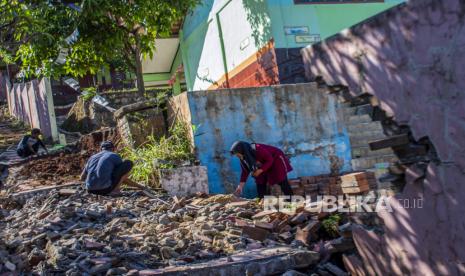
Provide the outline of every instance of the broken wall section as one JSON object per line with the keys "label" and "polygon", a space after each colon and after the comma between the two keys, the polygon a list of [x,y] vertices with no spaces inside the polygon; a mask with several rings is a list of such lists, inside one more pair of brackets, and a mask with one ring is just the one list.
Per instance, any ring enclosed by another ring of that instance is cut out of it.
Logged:
{"label": "broken wall section", "polygon": [[[405,4],[394,8],[323,42],[303,50],[306,74],[310,81],[321,76],[328,85],[343,85],[348,87],[353,95],[359,95],[366,92],[375,96],[379,101],[381,109],[400,126],[409,125],[412,137],[417,141],[428,139],[434,146],[441,161],[428,163],[426,168],[420,169],[415,165],[409,166],[405,173],[406,184],[402,192],[392,199],[393,212],[378,214],[385,225],[383,236],[360,227],[354,236],[368,274],[459,275],[464,273],[465,254],[463,233],[465,229],[464,212],[465,187],[462,182],[465,170],[465,127],[464,123],[465,85],[463,65],[465,61],[465,2],[457,0],[434,1],[430,0],[412,0]],[[422,208],[403,208],[403,202],[408,199],[411,203],[422,198]]]}
{"label": "broken wall section", "polygon": [[[170,117],[174,116],[173,112],[177,111],[186,120],[197,128],[193,134],[193,139],[196,149],[197,157],[203,165],[207,167],[211,193],[225,193],[232,192],[239,180],[240,168],[239,162],[229,154],[229,147],[237,140],[269,144],[283,149],[285,153],[289,155],[294,171],[289,174],[290,178],[301,176],[316,175],[351,171],[351,155],[349,139],[343,117],[343,107],[338,101],[336,96],[328,95],[318,89],[317,84],[299,84],[257,88],[229,89],[210,91],[189,92],[177,96],[174,101],[179,106],[172,109]],[[245,195],[251,197],[256,195],[255,186],[250,182],[245,191]]]}

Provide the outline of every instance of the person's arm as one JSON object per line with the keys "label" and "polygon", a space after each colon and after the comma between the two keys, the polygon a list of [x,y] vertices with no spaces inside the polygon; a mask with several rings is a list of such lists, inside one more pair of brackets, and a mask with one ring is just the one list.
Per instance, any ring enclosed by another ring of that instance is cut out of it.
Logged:
{"label": "person's arm", "polygon": [[242,162],[241,160],[241,174],[240,181],[241,183],[245,183],[247,180],[250,173],[250,171],[246,168]]}
{"label": "person's arm", "polygon": [[43,142],[40,138],[38,138],[38,142],[41,147],[46,151],[47,154],[48,152],[48,150]]}
{"label": "person's arm", "polygon": [[240,182],[236,189],[234,193],[236,196],[240,196],[242,193],[243,189],[245,185],[245,182]]}
{"label": "person's arm", "polygon": [[241,163],[241,173],[240,182],[234,193],[234,194],[238,196],[242,194],[243,188],[244,187],[248,177],[250,173],[250,171]]}
{"label": "person's arm", "polygon": [[263,160],[261,167],[254,172],[252,176],[256,177],[265,172],[269,170],[273,164],[274,159],[273,158],[272,154],[266,150],[262,149],[257,149],[256,153],[260,158],[260,160]]}

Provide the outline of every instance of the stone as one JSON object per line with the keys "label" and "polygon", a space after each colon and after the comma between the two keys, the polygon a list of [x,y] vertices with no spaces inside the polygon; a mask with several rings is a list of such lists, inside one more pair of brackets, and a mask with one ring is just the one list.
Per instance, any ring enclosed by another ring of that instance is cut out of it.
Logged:
{"label": "stone", "polygon": [[8,261],[7,260],[4,264],[4,265],[7,269],[11,271],[15,271],[16,269],[16,265]]}
{"label": "stone", "polygon": [[287,271],[280,276],[306,276],[306,274],[299,272],[295,270],[289,270]]}
{"label": "stone", "polygon": [[337,276],[348,276],[348,273],[345,272],[341,269],[335,265],[331,263],[327,263],[323,265],[323,267],[334,275]]}
{"label": "stone", "polygon": [[229,209],[239,207],[243,208],[247,208],[250,204],[250,201],[236,201],[238,202],[233,202],[226,204],[225,208]]}
{"label": "stone", "polygon": [[46,259],[46,254],[42,251],[37,248],[34,248],[28,256],[28,261],[30,266],[34,267],[40,263],[42,261]]}
{"label": "stone", "polygon": [[58,191],[61,196],[69,196],[73,195],[78,191],[74,189],[70,189],[64,188],[65,189],[61,189]]}
{"label": "stone", "polygon": [[87,249],[94,250],[98,250],[103,249],[106,245],[102,243],[92,241],[88,240],[85,240],[85,248]]}
{"label": "stone", "polygon": [[158,223],[165,225],[169,224],[171,221],[169,217],[167,217],[169,216],[165,214],[163,215],[159,218]]}
{"label": "stone", "polygon": [[130,270],[129,270],[127,274],[127,276],[137,276],[139,275],[139,271],[134,269]]}
{"label": "stone", "polygon": [[168,259],[175,258],[179,257],[179,253],[178,253],[172,248],[164,246],[160,250],[160,255],[161,255],[163,259]]}
{"label": "stone", "polygon": [[98,264],[92,267],[90,271],[90,273],[94,275],[96,274],[100,274],[105,273],[111,268],[112,264],[110,263],[105,263],[101,264]]}
{"label": "stone", "polygon": [[106,275],[110,276],[111,275],[122,275],[128,272],[126,268],[122,267],[117,267],[119,268],[111,268],[107,271]]}

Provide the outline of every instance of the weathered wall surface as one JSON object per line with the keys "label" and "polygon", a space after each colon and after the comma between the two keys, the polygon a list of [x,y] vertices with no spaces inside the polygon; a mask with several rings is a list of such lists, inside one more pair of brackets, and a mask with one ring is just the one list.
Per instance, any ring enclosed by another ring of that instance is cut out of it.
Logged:
{"label": "weathered wall surface", "polygon": [[[192,124],[199,126],[194,138],[198,157],[202,164],[208,167],[209,180],[211,193],[219,193],[232,192],[238,183],[240,172],[240,163],[229,154],[229,148],[235,140],[242,140],[273,145],[283,149],[290,157],[294,171],[289,175],[292,177],[308,175],[317,175],[332,172],[347,171],[351,170],[351,156],[349,140],[342,116],[342,109],[335,96],[329,96],[321,91],[313,84],[301,84],[270,87],[241,89],[191,92],[187,93]],[[244,194],[248,196],[256,195],[255,186],[250,179]]]}
{"label": "weathered wall surface", "polygon": [[320,75],[328,84],[342,84],[348,86],[353,94],[365,92],[375,95],[381,103],[381,107],[399,123],[409,125],[416,139],[428,136],[434,145],[441,160],[440,164],[429,164],[425,178],[420,178],[415,168],[408,168],[406,177],[407,183],[402,193],[392,199],[393,204],[402,199],[423,198],[423,208],[394,208],[394,212],[379,214],[385,223],[383,236],[360,228],[356,231],[355,238],[369,275],[407,274],[414,275],[463,275],[465,271],[465,221],[464,212],[465,186],[463,182],[465,170],[465,116],[463,111],[465,106],[465,26],[465,2],[460,0],[411,0],[408,4],[397,7],[326,41],[303,51],[306,73],[310,79]]}

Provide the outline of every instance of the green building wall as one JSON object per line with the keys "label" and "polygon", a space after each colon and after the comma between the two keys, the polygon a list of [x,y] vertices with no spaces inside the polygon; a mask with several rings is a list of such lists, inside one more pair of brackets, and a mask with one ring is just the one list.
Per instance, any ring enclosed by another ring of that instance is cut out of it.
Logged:
{"label": "green building wall", "polygon": [[[221,43],[233,44],[233,48],[240,47],[244,37],[249,36],[257,52],[269,41],[273,41],[276,53],[277,65],[283,67],[279,69],[279,75],[284,77],[280,83],[293,83],[301,81],[297,76],[284,76],[301,61],[300,49],[313,43],[308,42],[309,37],[315,38],[315,42],[325,39],[381,12],[405,1],[401,0],[386,0],[382,2],[371,3],[315,4],[295,4],[293,0],[206,0],[186,17],[182,30],[181,41],[181,53],[188,90],[200,90],[207,89],[218,80],[219,71],[224,71],[224,64],[233,59],[237,61],[246,58],[234,56],[238,53],[227,52],[228,46],[225,53],[221,53],[222,49]],[[226,6],[231,7],[236,7],[242,6],[243,10],[236,10],[239,19],[241,13],[245,13],[252,30],[249,34],[234,17],[228,17],[224,10]],[[295,28],[304,27],[308,29],[308,33],[300,34],[285,34],[285,28]],[[234,62],[235,67],[227,66],[228,72],[240,67],[240,62]],[[241,1],[243,5],[233,5],[232,1]],[[216,32],[220,23],[224,33]],[[224,32],[233,29],[234,34]]]}

